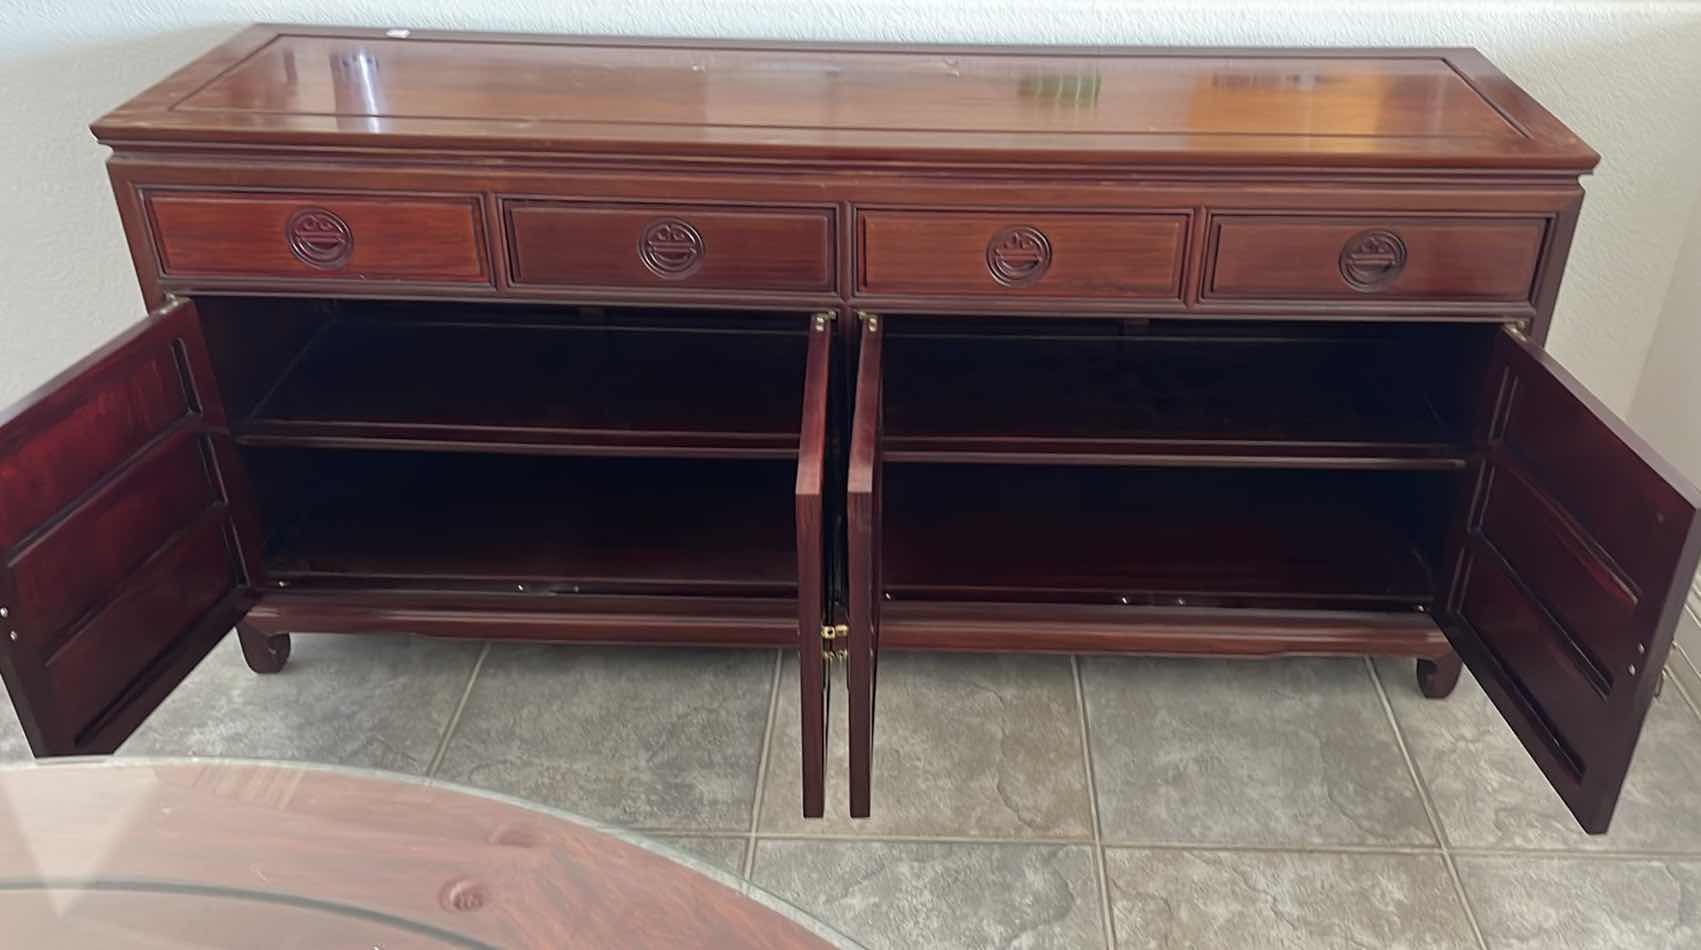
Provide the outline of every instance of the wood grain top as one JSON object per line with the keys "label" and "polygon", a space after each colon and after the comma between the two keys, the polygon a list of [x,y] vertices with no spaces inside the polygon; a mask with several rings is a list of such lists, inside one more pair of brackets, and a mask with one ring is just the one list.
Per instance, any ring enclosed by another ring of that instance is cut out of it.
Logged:
{"label": "wood grain top", "polygon": [[820,950],[855,944],[772,897],[620,831],[602,830],[552,810],[409,777],[346,768],[251,761],[86,759],[0,769],[0,878],[0,913],[7,913],[7,945],[38,947],[378,946],[401,947],[602,948],[741,947],[756,950]]}
{"label": "wood grain top", "polygon": [[105,143],[456,150],[820,162],[1302,166],[1587,172],[1597,155],[1473,49],[1290,50],[931,47],[559,38],[536,36],[258,26],[240,34],[93,124]]}

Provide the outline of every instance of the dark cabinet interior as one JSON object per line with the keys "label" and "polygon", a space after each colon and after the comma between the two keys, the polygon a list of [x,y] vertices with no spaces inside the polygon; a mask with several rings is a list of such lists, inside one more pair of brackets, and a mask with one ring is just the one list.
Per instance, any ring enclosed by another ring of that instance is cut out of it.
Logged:
{"label": "dark cabinet interior", "polygon": [[1462,467],[1470,453],[1470,413],[1477,397],[1493,327],[1469,324],[1405,323],[1311,323],[1255,320],[944,320],[888,314],[884,316],[884,456],[889,460],[962,460],[1446,469]]}
{"label": "dark cabinet interior", "polygon": [[[1484,325],[885,317],[882,455],[886,463],[884,591],[888,599],[1426,611],[1436,603],[1447,510],[1460,499],[1488,346],[1497,330]],[[257,497],[269,583],[567,593],[796,595],[793,493],[812,316],[790,313],[231,298],[204,298],[198,307],[234,438]],[[262,312],[270,332],[250,332]]]}
{"label": "dark cabinet interior", "polygon": [[606,308],[230,298],[203,300],[200,306],[221,387],[227,387],[234,436],[241,445],[377,447],[575,454],[796,458],[810,327],[809,314]]}
{"label": "dark cabinet interior", "polygon": [[1432,519],[1456,488],[1447,474],[1287,469],[909,464],[888,462],[884,483],[883,587],[888,599],[1068,602],[1156,606],[1426,609],[1434,603],[1442,539]]}
{"label": "dark cabinet interior", "polygon": [[[812,316],[611,309],[241,300],[207,300],[201,307],[219,381],[236,380],[245,397],[231,409],[231,430],[255,489],[262,524],[267,578],[272,584],[603,594],[726,594],[797,597],[797,552],[792,513]],[[291,327],[281,342],[246,332],[257,302]]]}
{"label": "dark cabinet interior", "polygon": [[879,454],[883,467],[881,583],[883,600],[1427,611],[1440,597],[1446,528],[1467,496],[1465,475],[1494,327],[1447,323],[1355,324],[1212,321],[969,321],[883,315],[881,320]]}
{"label": "dark cabinet interior", "polygon": [[607,458],[428,452],[269,448],[243,450],[266,528],[265,553],[268,578],[296,587],[316,583],[410,588],[622,594],[648,593],[795,596],[797,571],[791,508],[795,463],[769,460]]}

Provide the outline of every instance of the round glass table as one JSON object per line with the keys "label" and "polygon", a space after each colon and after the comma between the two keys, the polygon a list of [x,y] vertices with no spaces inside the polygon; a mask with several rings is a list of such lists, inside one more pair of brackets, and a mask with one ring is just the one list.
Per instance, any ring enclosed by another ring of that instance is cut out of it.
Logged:
{"label": "round glass table", "polygon": [[0,768],[0,913],[8,945],[35,947],[143,946],[162,948],[257,946],[319,948],[501,947],[735,947],[790,948],[855,947],[853,942],[795,908],[724,872],[637,836],[557,811],[481,791],[393,774],[313,765],[225,760],[135,760],[99,758]]}

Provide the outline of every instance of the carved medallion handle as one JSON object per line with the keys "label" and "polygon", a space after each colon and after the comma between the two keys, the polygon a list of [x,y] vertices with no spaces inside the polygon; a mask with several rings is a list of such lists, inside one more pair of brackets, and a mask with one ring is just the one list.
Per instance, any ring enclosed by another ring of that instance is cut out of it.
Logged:
{"label": "carved medallion handle", "polygon": [[1342,277],[1351,287],[1364,292],[1374,292],[1384,289],[1400,276],[1407,262],[1407,249],[1402,239],[1394,231],[1386,229],[1374,229],[1359,233],[1347,241],[1341,253],[1339,265]]}
{"label": "carved medallion handle", "polygon": [[286,241],[293,255],[308,266],[324,270],[337,270],[345,265],[352,253],[354,242],[352,230],[342,218],[333,212],[319,208],[304,208],[294,213],[285,225]]}
{"label": "carved medallion handle", "polygon": [[678,279],[688,276],[701,265],[705,249],[701,236],[691,224],[679,218],[667,217],[657,219],[646,225],[641,232],[638,249],[639,256],[646,267],[658,276],[667,279]]}
{"label": "carved medallion handle", "polygon": [[1005,286],[1017,287],[1033,284],[1045,275],[1052,261],[1052,248],[1048,238],[1039,229],[1028,226],[1015,226],[1003,229],[996,233],[988,243],[986,253],[987,266],[993,278]]}

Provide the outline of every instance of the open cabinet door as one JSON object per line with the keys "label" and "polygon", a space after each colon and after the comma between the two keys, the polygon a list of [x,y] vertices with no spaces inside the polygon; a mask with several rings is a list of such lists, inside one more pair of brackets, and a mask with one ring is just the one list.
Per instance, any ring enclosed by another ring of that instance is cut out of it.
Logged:
{"label": "open cabinet door", "polygon": [[882,334],[878,316],[865,315],[862,320],[847,486],[847,544],[850,624],[846,676],[848,690],[850,815],[857,818],[870,816],[874,717],[881,602],[883,598],[881,576],[882,388]]}
{"label": "open cabinet door", "polygon": [[829,717],[830,679],[828,672],[836,631],[831,621],[827,579],[829,566],[825,554],[825,514],[823,503],[827,465],[826,446],[832,329],[825,314],[811,318],[803,397],[796,490],[796,520],[799,593],[799,677],[801,688],[801,710],[803,815],[815,819],[824,814],[825,788],[825,755]]}
{"label": "open cabinet door", "polygon": [[1485,389],[1478,461],[1467,519],[1453,534],[1449,561],[1453,570],[1442,624],[1455,648],[1585,830],[1606,832],[1665,661],[1701,543],[1698,493],[1544,352],[1504,331],[1495,341]]}
{"label": "open cabinet door", "polygon": [[182,301],[168,304],[0,416],[0,663],[3,679],[36,756],[112,752],[239,618],[254,565],[255,511],[236,462],[194,307]]}

